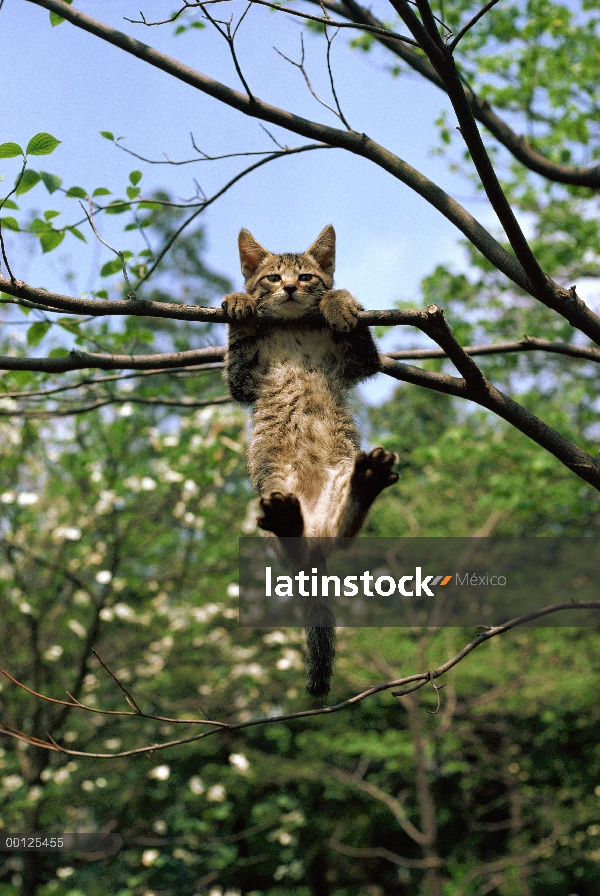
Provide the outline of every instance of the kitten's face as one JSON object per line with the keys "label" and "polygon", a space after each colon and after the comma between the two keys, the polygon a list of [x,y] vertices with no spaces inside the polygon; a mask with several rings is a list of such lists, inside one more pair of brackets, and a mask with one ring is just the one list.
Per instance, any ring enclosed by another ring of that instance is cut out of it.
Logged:
{"label": "kitten's face", "polygon": [[275,255],[270,253],[257,243],[247,231],[241,231],[239,240],[242,271],[246,279],[246,291],[256,299],[258,309],[278,317],[293,319],[300,317],[312,308],[318,308],[320,300],[333,285],[333,273],[335,261],[335,233],[329,225],[304,254],[287,254]]}

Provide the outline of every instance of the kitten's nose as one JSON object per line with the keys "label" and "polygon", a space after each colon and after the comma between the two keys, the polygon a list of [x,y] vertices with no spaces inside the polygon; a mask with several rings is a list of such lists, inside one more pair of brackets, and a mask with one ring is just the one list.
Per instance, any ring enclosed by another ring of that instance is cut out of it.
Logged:
{"label": "kitten's nose", "polygon": [[288,295],[291,298],[296,289],[295,285],[286,285],[282,287],[284,288],[283,289]]}

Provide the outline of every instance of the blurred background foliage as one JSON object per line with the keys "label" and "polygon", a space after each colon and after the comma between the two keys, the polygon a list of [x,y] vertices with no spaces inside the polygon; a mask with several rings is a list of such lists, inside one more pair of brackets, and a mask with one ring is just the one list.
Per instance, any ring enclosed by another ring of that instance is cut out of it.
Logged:
{"label": "blurred background foliage", "polygon": [[[115,831],[123,836],[124,848],[115,856],[28,854],[0,858],[0,896],[194,896],[388,896],[566,896],[596,896],[600,887],[600,712],[595,691],[598,632],[560,628],[515,630],[482,646],[445,677],[439,712],[433,688],[400,700],[385,692],[336,715],[269,724],[127,759],[71,758],[1,737],[0,822],[3,832]],[[62,417],[15,417],[10,398],[2,398],[0,423],[0,576],[3,667],[31,689],[61,701],[67,691],[90,707],[128,711],[125,697],[91,652],[94,648],[146,712],[167,717],[245,721],[306,708],[302,631],[241,629],[237,623],[237,537],[255,531],[255,504],[243,463],[249,417],[232,403],[210,404],[226,395],[219,369],[135,376],[94,387],[107,406]],[[377,500],[363,534],[374,536],[597,536],[600,513],[599,495],[523,435],[485,412],[440,394],[402,385],[381,405],[367,408],[358,394],[353,398],[367,445],[380,443],[400,454],[400,482]],[[499,108],[527,127],[534,143],[558,161],[593,161],[598,158],[597,3],[579,8],[537,0],[496,6],[462,42],[466,76]],[[470,254],[468,273],[440,266],[423,282],[420,303],[439,303],[463,344],[535,337],[573,341],[573,330]],[[537,254],[548,272],[562,282],[598,276],[597,200],[589,191],[543,182],[503,156],[496,157],[514,206],[527,214]],[[588,451],[599,450],[597,370],[591,363],[545,353],[482,357],[481,367],[490,379]],[[48,703],[2,679],[0,683],[1,723],[82,751],[111,753],[196,734],[199,726],[96,714]],[[474,636],[468,630],[341,629],[332,703],[373,683],[433,668],[454,654]],[[69,331],[79,346],[98,351],[171,351],[224,343],[222,327],[133,318],[79,322],[43,334],[61,352]],[[182,236],[144,296],[156,300],[217,304],[230,283],[203,263],[204,232],[198,227]],[[159,243],[169,238],[183,215],[163,192],[136,222]],[[45,375],[9,371],[1,377],[3,391],[44,388],[56,382]],[[441,145],[456,168],[466,163],[441,119]],[[477,3],[443,4],[447,22],[464,21]],[[29,348],[4,336],[0,352],[28,354]],[[445,361],[427,361],[429,369],[452,369]],[[353,45],[372,50],[371,39]]]}

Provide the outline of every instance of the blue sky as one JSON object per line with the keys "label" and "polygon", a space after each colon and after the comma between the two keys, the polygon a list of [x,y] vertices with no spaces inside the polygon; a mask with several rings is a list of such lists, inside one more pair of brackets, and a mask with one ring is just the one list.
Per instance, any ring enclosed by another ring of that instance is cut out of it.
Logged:
{"label": "blue sky", "polygon": [[[35,132],[48,131],[63,141],[53,155],[31,164],[62,176],[65,186],[106,187],[122,196],[129,170],[140,168],[144,194],[159,186],[182,198],[194,195],[194,177],[208,195],[218,188],[244,164],[236,159],[177,167],[147,165],[131,159],[100,136],[100,130],[112,131],[130,148],[152,159],[192,157],[190,131],[203,150],[211,155],[272,148],[257,122],[67,23],[51,28],[47,11],[24,0],[6,0],[0,12],[3,76],[0,85],[0,141],[16,141],[24,145]],[[242,286],[237,255],[237,232],[244,225],[271,251],[305,250],[326,223],[334,223],[338,237],[336,286],[349,288],[367,308],[387,308],[400,298],[420,305],[419,282],[438,262],[449,262],[460,268],[465,262],[456,229],[422,199],[374,165],[341,150],[325,150],[276,161],[244,179],[202,216],[208,235],[207,262]],[[412,75],[392,78],[386,70],[387,57],[377,51],[368,55],[346,48],[350,33],[341,31],[333,45],[332,61],[338,95],[349,123],[398,154],[460,199],[483,223],[493,227],[494,217],[482,200],[467,201],[473,190],[448,170],[445,161],[429,152],[436,142],[435,119],[448,105],[440,91]],[[257,6],[242,24],[236,44],[242,69],[257,97],[334,126],[337,120],[309,94],[300,72],[275,52],[274,47],[298,61],[302,22]],[[141,7],[149,20],[167,18],[176,6],[171,2],[129,0],[75,0],[81,10],[238,89],[240,85],[225,41],[209,26],[174,38],[172,25],[150,28],[125,22],[123,17],[138,18]],[[15,275],[37,285],[65,291],[63,276],[67,266],[76,271],[72,293],[106,286],[95,274],[111,254],[91,238],[87,247],[70,237],[51,255],[31,254],[13,237],[10,256]],[[310,33],[305,37],[306,67],[316,91],[330,101],[323,43]],[[60,208],[40,184],[20,200],[23,207]],[[118,217],[101,222],[102,234],[118,245]],[[212,7],[220,15],[239,15],[246,4],[236,1]],[[0,169],[10,184],[18,170],[18,160],[3,160]],[[276,137],[289,145],[300,145],[302,139],[273,128]],[[406,343],[415,335],[409,330],[395,335]],[[389,20],[389,5],[380,3],[380,14]]]}

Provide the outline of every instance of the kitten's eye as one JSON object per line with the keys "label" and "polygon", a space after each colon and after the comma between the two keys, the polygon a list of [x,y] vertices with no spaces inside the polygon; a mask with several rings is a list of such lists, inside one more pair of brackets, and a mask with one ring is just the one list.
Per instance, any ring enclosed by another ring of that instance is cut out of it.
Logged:
{"label": "kitten's eye", "polygon": [[272,274],[274,275],[269,275],[265,278],[270,282],[273,283],[281,281],[281,276],[277,274]]}
{"label": "kitten's eye", "polygon": [[305,274],[301,274],[298,276],[298,280],[303,282],[307,282],[313,279],[313,275],[312,274],[304,273]]}

